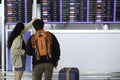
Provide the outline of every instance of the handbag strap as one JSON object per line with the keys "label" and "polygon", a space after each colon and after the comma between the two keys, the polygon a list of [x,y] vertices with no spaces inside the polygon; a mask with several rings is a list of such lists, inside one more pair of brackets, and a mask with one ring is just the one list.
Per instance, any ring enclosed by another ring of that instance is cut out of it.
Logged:
{"label": "handbag strap", "polygon": [[22,45],[23,37],[21,34],[20,43],[20,49],[22,49]]}

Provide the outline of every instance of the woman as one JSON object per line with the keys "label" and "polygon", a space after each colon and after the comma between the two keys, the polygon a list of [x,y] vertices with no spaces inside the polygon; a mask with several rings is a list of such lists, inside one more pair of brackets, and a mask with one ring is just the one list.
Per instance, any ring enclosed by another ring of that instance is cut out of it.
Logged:
{"label": "woman", "polygon": [[23,73],[25,70],[25,61],[26,57],[25,50],[26,52],[25,47],[25,41],[24,36],[25,32],[27,32],[32,26],[32,22],[36,19],[34,19],[26,25],[25,24],[25,27],[23,23],[17,23],[15,27],[11,33],[8,39],[8,48],[9,48],[11,52],[10,53],[11,63],[12,65],[15,69],[15,73],[14,80],[21,80]]}

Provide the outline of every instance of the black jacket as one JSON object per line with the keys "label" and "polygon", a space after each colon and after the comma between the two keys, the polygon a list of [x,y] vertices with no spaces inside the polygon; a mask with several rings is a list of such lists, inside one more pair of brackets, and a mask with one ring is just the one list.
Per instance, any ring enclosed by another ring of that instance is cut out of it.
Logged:
{"label": "black jacket", "polygon": [[[52,57],[51,62],[56,63],[57,63],[60,58],[60,46],[58,41],[54,34],[50,33],[52,38],[52,47],[51,45],[52,51]],[[32,48],[31,39],[32,35],[28,40],[26,50],[26,54],[32,56],[34,58],[32,60],[33,66],[40,63],[40,61],[36,60],[36,58],[34,54],[34,49]]]}

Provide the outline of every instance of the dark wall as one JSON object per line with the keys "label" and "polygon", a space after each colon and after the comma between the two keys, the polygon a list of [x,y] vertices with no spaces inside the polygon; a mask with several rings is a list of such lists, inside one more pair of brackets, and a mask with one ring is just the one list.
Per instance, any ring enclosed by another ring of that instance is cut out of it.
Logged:
{"label": "dark wall", "polygon": [[0,70],[1,68],[1,63],[2,61],[1,56],[2,58],[1,52],[2,54],[1,47],[2,49],[1,45],[2,47],[1,42],[1,36],[2,38],[1,33],[1,27],[0,29]]}
{"label": "dark wall", "polygon": [[[1,46],[3,46],[1,44],[2,40],[1,36],[2,38],[1,33],[2,35],[1,31],[2,33],[2,27],[1,29],[2,25],[0,24],[0,68],[1,70],[1,66],[2,58],[1,60],[2,56],[1,53],[2,55],[2,50],[1,52],[2,48]],[[0,19],[0,23],[3,22],[1,20],[1,16]],[[0,0],[0,1],[1,1],[2,0]]]}
{"label": "dark wall", "polygon": [[2,57],[1,52],[2,54],[1,49],[1,35],[0,37],[0,70],[1,68],[1,63],[2,59],[1,58]]}
{"label": "dark wall", "polygon": [[[37,0],[37,4],[40,4],[40,0]],[[32,2],[33,4],[33,0],[32,0]]]}
{"label": "dark wall", "polygon": [[40,0],[37,0],[37,4],[40,4]]}

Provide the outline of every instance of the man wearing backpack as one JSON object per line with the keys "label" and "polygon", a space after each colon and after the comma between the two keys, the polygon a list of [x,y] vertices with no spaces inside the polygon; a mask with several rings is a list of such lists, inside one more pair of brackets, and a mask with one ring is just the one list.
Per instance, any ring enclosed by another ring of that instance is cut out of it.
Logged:
{"label": "man wearing backpack", "polygon": [[36,31],[35,34],[32,35],[29,39],[27,43],[27,54],[31,56],[32,56],[33,60],[32,58],[33,70],[34,76],[34,80],[42,80],[42,76],[44,72],[44,74],[45,80],[52,80],[53,69],[54,67],[56,68],[58,64],[58,60],[60,59],[60,46],[58,41],[54,34],[48,31],[46,31],[42,28],[44,28],[44,24],[43,20],[37,19],[33,22],[33,25]]}

